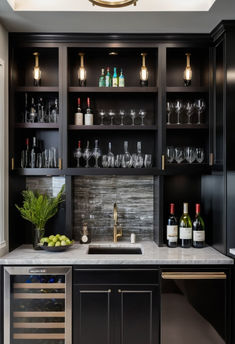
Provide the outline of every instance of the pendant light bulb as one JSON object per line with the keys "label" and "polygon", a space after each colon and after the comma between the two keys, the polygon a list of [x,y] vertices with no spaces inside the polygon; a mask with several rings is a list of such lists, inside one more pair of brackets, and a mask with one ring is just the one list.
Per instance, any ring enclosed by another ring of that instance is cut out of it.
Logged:
{"label": "pendant light bulb", "polygon": [[35,65],[33,70],[34,86],[40,86],[41,84],[41,71],[39,65],[39,54],[38,52],[34,52],[33,54],[35,57]]}
{"label": "pendant light bulb", "polygon": [[184,54],[186,55],[186,63],[187,61],[186,67],[184,73],[184,82],[186,87],[191,85],[192,77],[192,71],[190,63],[190,58],[191,54],[189,53]]}
{"label": "pendant light bulb", "polygon": [[86,86],[86,71],[84,65],[84,55],[86,54],[82,53],[79,53],[80,59],[80,66],[78,71],[78,75],[79,85],[82,86]]}
{"label": "pendant light bulb", "polygon": [[142,59],[142,66],[140,72],[140,85],[143,86],[148,86],[148,70],[146,66],[146,58],[147,54],[145,53],[141,53]]}

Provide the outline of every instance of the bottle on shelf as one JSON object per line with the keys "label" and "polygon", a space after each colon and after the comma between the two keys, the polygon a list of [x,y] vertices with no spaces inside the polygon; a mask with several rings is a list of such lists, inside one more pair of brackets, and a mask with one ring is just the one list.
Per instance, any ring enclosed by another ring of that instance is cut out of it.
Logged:
{"label": "bottle on shelf", "polygon": [[119,85],[118,83],[119,87],[125,87],[125,78],[123,74],[123,70],[121,68],[119,79]]}
{"label": "bottle on shelf", "polygon": [[85,116],[85,125],[93,125],[93,117],[94,117],[92,113],[91,112],[90,103],[90,99],[88,96],[87,101],[87,108]]}
{"label": "bottle on shelf", "polygon": [[22,150],[21,155],[21,168],[29,168],[30,166],[30,153],[29,142],[29,138],[26,138],[26,143],[25,148],[26,149]]}
{"label": "bottle on shelf", "polygon": [[205,224],[200,214],[200,204],[196,204],[196,213],[195,218],[193,222],[193,246],[196,248],[201,248],[205,247]]}
{"label": "bottle on shelf", "polygon": [[118,68],[114,67],[114,71],[112,79],[112,87],[118,87],[118,80],[117,69]]}
{"label": "bottle on shelf", "polygon": [[45,114],[44,110],[43,99],[41,98],[40,97],[37,105],[38,122],[43,123],[45,122]]}
{"label": "bottle on shelf", "polygon": [[177,220],[175,216],[175,205],[176,204],[172,203],[170,205],[170,214],[167,221],[167,243],[168,247],[174,248],[177,247],[178,241],[178,225]]}
{"label": "bottle on shelf", "polygon": [[34,98],[32,96],[31,105],[29,116],[29,122],[33,123],[36,122],[37,118],[37,116],[36,107],[34,102]]}
{"label": "bottle on shelf", "polygon": [[192,222],[190,217],[188,213],[188,203],[184,203],[183,206],[183,214],[180,219],[179,226],[179,232],[180,246],[183,248],[188,248],[192,246]]}
{"label": "bottle on shelf", "polygon": [[101,70],[101,74],[99,78],[99,87],[105,87],[105,70],[103,67]]}
{"label": "bottle on shelf", "polygon": [[110,73],[110,69],[111,68],[107,67],[107,71],[105,77],[105,87],[111,87],[112,85],[112,78]]}
{"label": "bottle on shelf", "polygon": [[83,114],[81,108],[81,101],[79,97],[77,100],[77,102],[78,106],[77,111],[75,114],[75,125],[79,125],[79,126],[83,125]]}
{"label": "bottle on shelf", "polygon": [[38,154],[42,152],[41,151],[38,146],[36,137],[33,137],[33,141],[32,148],[30,154],[31,168],[41,168],[42,162],[40,158],[41,154]]}

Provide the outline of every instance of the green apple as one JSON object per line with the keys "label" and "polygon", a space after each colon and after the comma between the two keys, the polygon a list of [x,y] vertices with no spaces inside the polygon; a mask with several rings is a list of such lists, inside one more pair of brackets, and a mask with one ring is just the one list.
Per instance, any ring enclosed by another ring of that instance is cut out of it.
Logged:
{"label": "green apple", "polygon": [[60,240],[63,241],[67,239],[65,235],[61,235],[63,236],[60,236]]}
{"label": "green apple", "polygon": [[58,240],[55,244],[56,248],[58,246],[61,246],[60,240],[59,242]]}
{"label": "green apple", "polygon": [[55,235],[50,235],[49,238],[51,240],[53,240],[54,236]]}
{"label": "green apple", "polygon": [[57,239],[59,238],[55,237],[51,240],[55,243],[59,240]]}
{"label": "green apple", "polygon": [[57,234],[56,237],[59,238],[60,238],[60,234]]}
{"label": "green apple", "polygon": [[67,245],[65,240],[62,240],[61,242],[61,246],[66,246]]}
{"label": "green apple", "polygon": [[47,237],[45,238],[44,239],[44,243],[49,243],[49,241],[50,241],[48,237]]}
{"label": "green apple", "polygon": [[56,244],[52,241],[51,240],[48,244],[49,247],[54,247],[55,245]]}
{"label": "green apple", "polygon": [[70,245],[71,243],[72,242],[68,239],[66,239],[66,245]]}
{"label": "green apple", "polygon": [[44,244],[46,237],[45,239],[44,237],[40,239],[40,243]]}

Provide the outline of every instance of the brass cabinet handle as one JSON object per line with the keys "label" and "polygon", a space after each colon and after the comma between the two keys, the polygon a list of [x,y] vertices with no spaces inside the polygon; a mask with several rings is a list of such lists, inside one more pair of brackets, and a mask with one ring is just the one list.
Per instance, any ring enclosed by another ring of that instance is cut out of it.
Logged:
{"label": "brass cabinet handle", "polygon": [[177,279],[180,280],[197,280],[216,279],[224,279],[224,281],[227,277],[225,273],[223,272],[162,272],[162,279],[171,280]]}
{"label": "brass cabinet handle", "polygon": [[62,170],[62,160],[63,159],[59,158],[59,170]]}
{"label": "brass cabinet handle", "polygon": [[210,153],[209,160],[209,166],[213,166],[214,164],[214,153]]}
{"label": "brass cabinet handle", "polygon": [[81,290],[80,293],[110,293],[113,291],[110,289],[106,290]]}
{"label": "brass cabinet handle", "polygon": [[13,171],[15,166],[14,159],[13,157],[11,160],[11,170]]}
{"label": "brass cabinet handle", "polygon": [[162,155],[162,170],[165,170],[165,155]]}

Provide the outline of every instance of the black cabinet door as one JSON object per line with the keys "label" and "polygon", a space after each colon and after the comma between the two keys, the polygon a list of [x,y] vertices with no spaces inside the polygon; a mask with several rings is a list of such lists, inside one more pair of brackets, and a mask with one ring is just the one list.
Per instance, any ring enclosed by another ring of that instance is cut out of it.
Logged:
{"label": "black cabinet door", "polygon": [[119,344],[159,344],[159,286],[136,286],[138,285],[128,286],[123,286],[119,286],[117,292],[117,318],[118,316],[117,324],[119,324],[119,332],[117,336]]}
{"label": "black cabinet door", "polygon": [[112,337],[114,332],[113,329],[114,322],[112,318],[114,313],[113,308],[113,291],[109,286],[93,285],[85,286],[87,285],[75,285],[73,291],[73,344],[113,344],[114,342]]}

